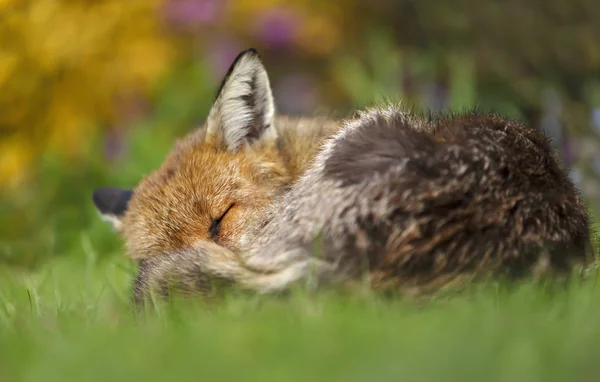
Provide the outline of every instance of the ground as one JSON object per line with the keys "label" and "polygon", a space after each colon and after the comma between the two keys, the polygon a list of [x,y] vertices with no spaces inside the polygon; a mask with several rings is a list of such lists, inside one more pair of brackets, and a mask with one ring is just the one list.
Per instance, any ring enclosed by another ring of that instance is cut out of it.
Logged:
{"label": "ground", "polygon": [[217,305],[206,306],[198,300],[161,305],[143,315],[133,313],[129,298],[129,285],[133,270],[132,264],[120,253],[99,259],[83,236],[80,253],[53,259],[33,273],[5,267],[0,272],[0,381],[54,381],[75,380],[96,381],[233,380],[260,381],[367,380],[446,381],[595,381],[600,371],[600,291],[594,278],[550,290],[547,285],[528,283],[509,288],[501,284],[474,287],[461,294],[424,303],[373,295],[367,291],[350,295],[334,292],[325,292],[314,295],[298,291],[287,297],[262,297],[233,294]]}

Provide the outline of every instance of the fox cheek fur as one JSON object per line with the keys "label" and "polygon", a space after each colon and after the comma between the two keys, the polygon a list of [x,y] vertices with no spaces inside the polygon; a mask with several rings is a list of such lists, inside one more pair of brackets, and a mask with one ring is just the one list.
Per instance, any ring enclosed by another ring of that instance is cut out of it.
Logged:
{"label": "fox cheek fur", "polygon": [[[165,295],[171,284],[184,291],[211,293],[215,280],[224,285],[236,284],[260,292],[273,292],[313,277],[326,285],[367,275],[374,289],[434,291],[459,280],[486,274],[520,276],[537,272],[540,267],[552,271],[570,271],[572,264],[592,262],[589,219],[576,189],[555,158],[547,139],[533,130],[496,115],[482,114],[445,115],[426,118],[388,106],[359,112],[356,116],[339,123],[326,118],[302,118],[276,117],[267,73],[254,49],[240,53],[224,79],[204,127],[193,132],[177,144],[160,169],[141,181],[134,191],[111,188],[98,189],[93,198],[100,213],[124,235],[129,254],[140,262],[140,271],[134,287],[136,300],[144,300],[152,290]],[[315,256],[315,240],[320,241],[321,254]]]}

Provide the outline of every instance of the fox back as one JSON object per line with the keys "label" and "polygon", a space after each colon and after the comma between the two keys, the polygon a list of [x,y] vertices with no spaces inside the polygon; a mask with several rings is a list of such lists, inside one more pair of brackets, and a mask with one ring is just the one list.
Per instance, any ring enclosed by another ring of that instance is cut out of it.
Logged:
{"label": "fox back", "polygon": [[255,233],[256,240],[245,258],[246,265],[285,275],[286,280],[256,285],[264,290],[279,289],[283,285],[308,278],[310,271],[325,282],[337,282],[367,276],[372,287],[379,290],[402,290],[414,293],[429,293],[451,284],[488,275],[503,275],[511,278],[534,274],[569,273],[573,265],[588,265],[593,259],[588,216],[577,190],[555,157],[548,139],[537,131],[497,115],[474,113],[421,118],[390,106],[359,113],[357,118],[346,121],[343,129],[329,141],[305,175],[273,206],[271,216]]}
{"label": "fox back", "polygon": [[[550,270],[568,270],[574,261],[589,261],[590,255],[588,218],[576,189],[553,154],[547,139],[536,131],[496,115],[465,114],[423,118],[391,106],[361,112],[347,120],[338,122],[325,118],[276,117],[268,76],[255,50],[247,50],[236,58],[222,84],[205,124],[179,142],[158,170],[142,180],[134,190],[103,188],[94,192],[94,202],[102,214],[123,234],[128,253],[141,264],[134,288],[138,301],[154,290],[165,294],[170,285],[192,292],[210,292],[215,279],[261,291],[276,291],[316,275],[324,284],[354,279],[367,275],[375,289],[438,288],[461,276],[485,273],[528,274],[540,263]],[[320,251],[313,250],[318,240]]]}

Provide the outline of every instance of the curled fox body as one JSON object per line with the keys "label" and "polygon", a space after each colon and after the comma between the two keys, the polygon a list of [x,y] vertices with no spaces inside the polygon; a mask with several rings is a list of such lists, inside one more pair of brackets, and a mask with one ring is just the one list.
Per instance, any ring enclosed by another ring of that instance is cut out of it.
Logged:
{"label": "curled fox body", "polygon": [[497,115],[472,114],[419,117],[392,105],[363,111],[348,119],[276,117],[268,76],[256,51],[248,50],[239,54],[222,83],[206,123],[179,142],[158,170],[143,179],[135,189],[101,188],[92,196],[98,209],[123,235],[128,253],[141,264],[134,288],[135,299],[142,300],[151,292],[166,293],[169,286],[192,292],[210,293],[215,280],[262,292],[278,291],[312,277],[325,284],[353,280],[366,276],[376,290],[436,290],[460,278],[488,274],[519,276],[535,272],[542,264],[546,270],[568,271],[573,264],[591,261],[589,221],[577,190],[555,158],[548,140],[536,131]]}

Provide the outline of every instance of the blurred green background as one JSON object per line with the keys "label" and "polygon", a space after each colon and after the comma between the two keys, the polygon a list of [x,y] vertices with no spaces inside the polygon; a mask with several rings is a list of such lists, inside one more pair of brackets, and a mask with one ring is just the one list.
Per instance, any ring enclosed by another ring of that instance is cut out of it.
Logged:
{"label": "blurred green background", "polygon": [[600,199],[598,134],[600,130],[600,3],[595,0],[478,1],[474,0],[356,0],[334,1],[309,0],[0,0],[0,243],[0,263],[29,268],[66,253],[82,253],[90,247],[98,257],[121,251],[121,244],[108,226],[99,220],[91,202],[92,189],[105,185],[134,186],[141,177],[159,165],[175,139],[204,121],[219,82],[238,52],[252,46],[260,52],[269,71],[279,113],[301,114],[328,111],[342,117],[354,109],[390,98],[433,110],[477,107],[519,118],[548,133],[594,209]]}

